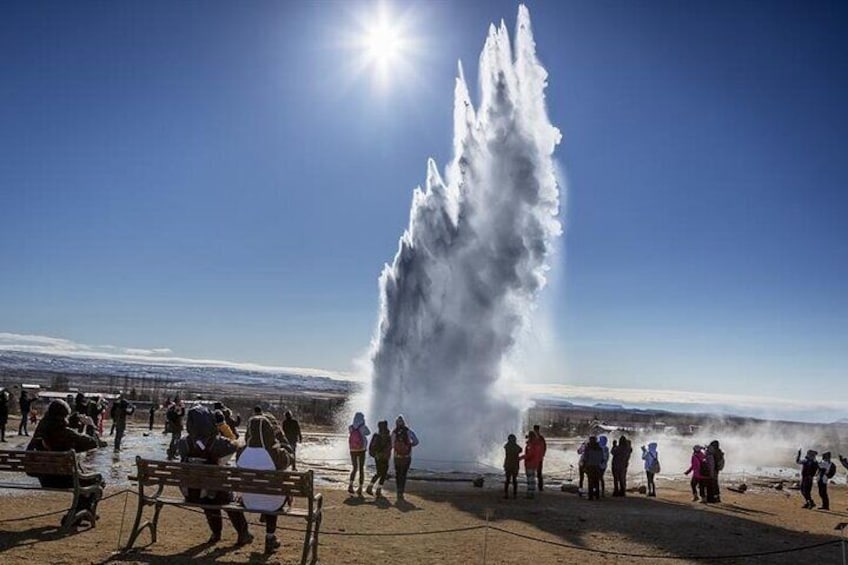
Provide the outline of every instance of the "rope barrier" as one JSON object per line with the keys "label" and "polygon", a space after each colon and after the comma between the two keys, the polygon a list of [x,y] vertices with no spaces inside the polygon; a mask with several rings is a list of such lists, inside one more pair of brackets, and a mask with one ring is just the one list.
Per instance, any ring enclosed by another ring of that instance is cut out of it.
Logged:
{"label": "rope barrier", "polygon": [[[22,517],[10,518],[0,520],[0,523],[9,523],[45,517],[66,513],[69,512],[67,508],[59,510],[53,511],[35,515],[31,515]],[[102,498],[98,502],[102,502],[109,499],[124,493],[134,493],[133,489],[125,488]]]}

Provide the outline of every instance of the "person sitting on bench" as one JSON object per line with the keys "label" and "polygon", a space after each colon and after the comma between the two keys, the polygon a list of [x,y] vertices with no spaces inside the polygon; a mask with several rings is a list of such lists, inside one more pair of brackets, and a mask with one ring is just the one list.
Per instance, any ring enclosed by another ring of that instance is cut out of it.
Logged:
{"label": "person sitting on bench", "polygon": [[[71,413],[71,408],[64,400],[58,399],[52,401],[48,407],[46,414],[38,424],[26,450],[47,451],[68,451],[83,452],[98,448],[97,440],[70,427],[68,419]],[[73,477],[69,475],[39,474],[34,476],[38,478],[41,486],[49,488],[74,488]],[[93,495],[81,495],[77,509],[94,511],[96,507],[96,501]],[[104,482],[100,474],[87,474],[80,476],[80,486],[88,486]]]}

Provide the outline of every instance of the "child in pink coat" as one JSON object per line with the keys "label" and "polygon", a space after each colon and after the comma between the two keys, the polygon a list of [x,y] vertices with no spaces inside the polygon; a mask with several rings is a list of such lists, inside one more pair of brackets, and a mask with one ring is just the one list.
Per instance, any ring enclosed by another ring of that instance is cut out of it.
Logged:
{"label": "child in pink coat", "polygon": [[706,480],[708,477],[704,475],[703,471],[706,471],[706,455],[702,446],[696,444],[693,448],[693,453],[691,457],[690,467],[683,473],[687,475],[691,472],[692,476],[690,483],[693,496],[693,503],[702,500],[706,500]]}

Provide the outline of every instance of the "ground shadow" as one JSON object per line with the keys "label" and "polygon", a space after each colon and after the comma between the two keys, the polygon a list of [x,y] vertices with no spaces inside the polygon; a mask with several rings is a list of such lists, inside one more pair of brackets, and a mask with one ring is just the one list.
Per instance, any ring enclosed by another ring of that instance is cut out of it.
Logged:
{"label": "ground shadow", "polygon": [[21,531],[10,531],[0,530],[0,554],[13,548],[66,538],[83,532],[90,528],[73,529],[69,531],[63,531],[59,528],[55,526],[44,526]]}
{"label": "ground shadow", "polygon": [[[447,489],[424,489],[416,495],[425,500],[447,504],[482,521],[489,519],[492,525],[515,531],[514,522],[523,522],[544,533],[536,536],[579,548],[618,551],[634,542],[642,547],[629,552],[687,559],[788,550],[798,547],[839,540],[838,531],[831,535],[810,534],[756,521],[756,515],[774,515],[752,508],[746,508],[743,500],[734,500],[735,504],[706,505],[679,502],[662,497],[652,498],[637,495],[620,498],[607,497],[595,502],[569,493],[546,491],[532,500],[525,499],[520,492],[517,499],[502,499],[503,492],[490,489],[482,492],[469,486]],[[839,545],[833,544],[814,549],[757,557],[732,559],[732,563],[756,563],[795,564],[800,560],[814,559],[829,563],[839,554]],[[623,541],[620,548],[611,543],[604,546],[592,541],[592,536],[605,534]]]}

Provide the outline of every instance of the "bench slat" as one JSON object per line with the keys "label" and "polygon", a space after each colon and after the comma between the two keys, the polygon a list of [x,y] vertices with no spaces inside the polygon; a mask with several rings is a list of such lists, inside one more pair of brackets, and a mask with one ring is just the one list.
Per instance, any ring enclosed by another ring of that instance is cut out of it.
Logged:
{"label": "bench slat", "polygon": [[0,451],[0,471],[15,472],[22,472],[34,474],[72,475],[76,468],[77,462],[76,455],[72,452],[51,452],[8,450]]}

